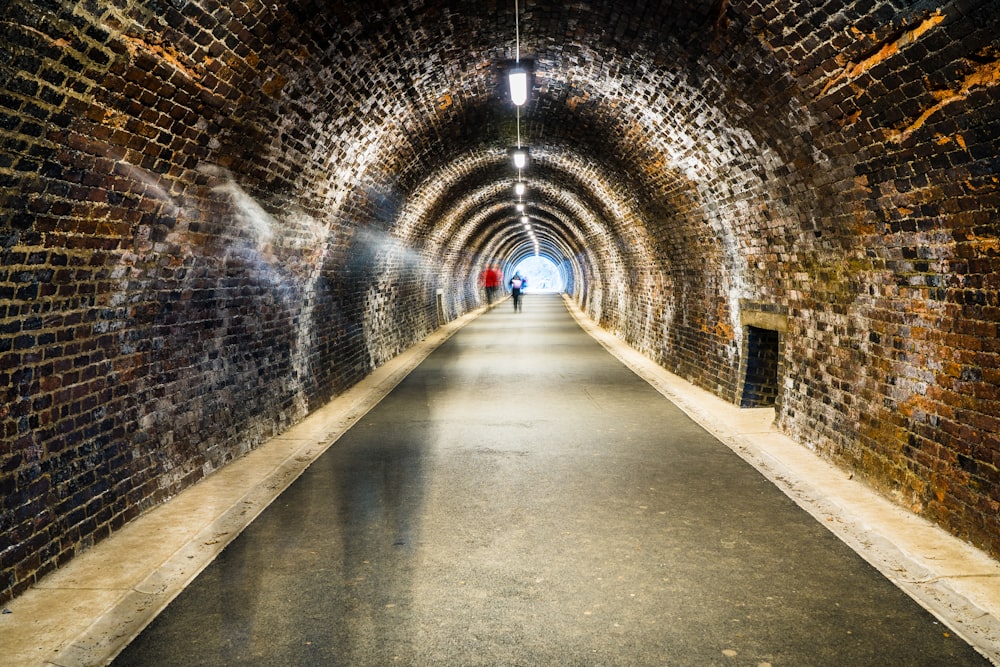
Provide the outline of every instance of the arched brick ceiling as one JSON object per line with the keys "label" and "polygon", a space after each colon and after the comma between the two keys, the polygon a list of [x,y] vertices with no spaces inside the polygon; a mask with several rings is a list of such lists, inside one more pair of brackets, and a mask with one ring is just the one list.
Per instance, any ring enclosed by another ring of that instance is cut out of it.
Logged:
{"label": "arched brick ceiling", "polygon": [[[788,83],[766,77],[778,64],[747,63],[741,74],[758,78],[747,82],[719,70],[709,49],[717,39],[717,9],[704,2],[650,3],[573,3],[549,9],[543,3],[521,2],[521,57],[532,66],[532,91],[521,117],[521,135],[533,158],[524,176],[530,185],[529,211],[543,206],[549,213],[533,222],[555,242],[550,249],[573,249],[593,262],[587,273],[600,280],[619,281],[638,270],[670,274],[673,256],[702,255],[720,272],[741,272],[739,231],[712,213],[759,185],[759,175],[780,162],[731,109],[750,111],[743,95],[766,98],[785,115],[804,114],[781,90],[762,92]],[[334,205],[351,207],[345,199],[353,189],[386,204],[385,226],[411,246],[424,248],[446,272],[459,271],[458,257],[518,253],[526,240],[505,234],[508,225],[518,230],[510,188],[514,174],[506,151],[516,143],[515,109],[507,97],[505,74],[514,57],[514,2],[415,2],[348,5],[313,2],[286,2],[267,25],[248,27],[253,33],[283,25],[259,60],[258,72],[277,99],[271,118],[248,118],[263,134],[272,133],[275,160],[287,160],[298,152],[309,157],[304,164],[323,164],[328,173],[308,174],[304,186],[332,193]],[[242,142],[239,132],[228,140]]]}
{"label": "arched brick ceiling", "polygon": [[[0,511],[21,515],[22,544],[44,544],[44,557],[22,548],[28,574],[5,586],[23,587],[83,543],[285,429],[457,315],[483,305],[474,280],[488,260],[509,265],[535,249],[516,219],[509,154],[518,132],[504,77],[514,57],[514,0],[109,0],[6,0],[0,4],[0,201],[5,218],[0,228],[0,378],[7,386],[0,430],[19,444],[3,465],[7,485],[46,475],[55,480],[60,513],[34,519],[50,497],[7,497]],[[996,554],[1000,553],[997,363],[1000,177],[1000,13],[995,0],[663,0],[522,1],[521,54],[532,66],[531,99],[521,112],[521,138],[531,151],[527,204],[541,252],[564,263],[570,297],[601,325],[671,372],[738,404],[751,355],[744,316],[784,321],[775,417],[782,430],[865,477],[883,491]],[[90,474],[98,451],[123,481],[114,491]]]}
{"label": "arched brick ceiling", "polygon": [[[884,55],[921,39],[931,48],[946,49],[947,34],[932,28],[963,17],[957,8],[944,15],[926,7],[872,10],[863,3],[825,2],[819,6],[718,2],[578,2],[554,6],[528,0],[521,4],[521,56],[532,66],[532,91],[521,117],[521,137],[533,156],[525,177],[531,187],[529,207],[548,212],[533,222],[574,267],[585,280],[587,308],[604,326],[622,333],[639,316],[639,331],[670,330],[668,345],[653,333],[629,341],[658,360],[669,356],[676,347],[701,348],[702,342],[675,338],[712,335],[711,357],[732,368],[741,345],[740,298],[786,303],[791,292],[810,289],[801,276],[828,275],[851,257],[857,270],[873,270],[861,240],[870,230],[869,181],[857,173],[876,171],[887,136],[891,149],[909,136],[922,107],[934,111],[935,100],[915,99],[875,104],[888,91],[872,76]],[[211,54],[231,69],[230,80],[247,86],[246,101],[221,108],[216,143],[206,158],[240,174],[253,194],[279,206],[283,191],[336,234],[354,237],[359,223],[377,228],[442,275],[473,277],[488,259],[510,260],[532,246],[517,230],[508,151],[516,141],[515,109],[507,99],[505,74],[514,57],[514,2],[412,0],[354,5],[312,0],[288,0],[270,5],[246,2],[192,18],[207,31],[224,35],[229,52]],[[854,298],[850,281],[840,280],[828,297],[845,302]],[[661,303],[641,308],[630,295],[658,292]],[[150,25],[183,25],[167,13],[148,17]],[[938,73],[928,72],[928,85],[948,88]],[[721,392],[733,392],[731,378],[718,380]],[[179,39],[165,29],[164,43]],[[180,9],[197,15],[194,3]]]}

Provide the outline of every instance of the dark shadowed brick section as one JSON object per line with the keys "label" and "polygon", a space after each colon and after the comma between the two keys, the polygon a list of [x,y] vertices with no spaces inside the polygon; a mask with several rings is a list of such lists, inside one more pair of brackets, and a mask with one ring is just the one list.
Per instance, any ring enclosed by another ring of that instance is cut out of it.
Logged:
{"label": "dark shadowed brick section", "polygon": [[[0,12],[0,597],[8,598],[126,522],[284,429],[450,319],[482,303],[475,278],[488,260],[510,266],[534,249],[515,218],[508,151],[516,141],[515,111],[506,98],[504,72],[514,56],[512,1],[416,0],[356,4],[318,0],[113,0],[7,0]],[[882,0],[793,3],[766,0],[548,3],[523,0],[521,54],[532,67],[532,94],[521,116],[522,139],[531,147],[526,204],[544,253],[566,269],[569,292],[596,320],[664,367],[733,402],[742,400],[759,346],[750,342],[745,304],[764,304],[782,317],[775,382],[767,384],[782,429],[887,494],[996,556],[1000,554],[1000,231],[996,213],[1000,206],[1000,14],[992,0],[915,3]]]}

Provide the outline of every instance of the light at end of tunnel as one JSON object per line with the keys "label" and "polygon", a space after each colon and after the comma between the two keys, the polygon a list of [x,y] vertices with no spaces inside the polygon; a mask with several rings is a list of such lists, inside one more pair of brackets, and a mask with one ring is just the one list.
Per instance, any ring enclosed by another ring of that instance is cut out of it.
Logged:
{"label": "light at end of tunnel", "polygon": [[518,67],[510,70],[508,75],[510,88],[511,100],[517,106],[523,105],[527,100],[527,73],[525,69]]}
{"label": "light at end of tunnel", "polygon": [[525,184],[522,182],[517,182],[515,185],[515,194],[518,196],[522,196],[525,194],[526,188]]}

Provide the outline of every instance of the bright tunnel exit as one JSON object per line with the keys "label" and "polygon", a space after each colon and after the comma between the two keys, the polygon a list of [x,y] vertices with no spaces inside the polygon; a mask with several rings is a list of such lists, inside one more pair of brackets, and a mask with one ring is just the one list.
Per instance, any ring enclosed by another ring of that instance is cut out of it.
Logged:
{"label": "bright tunnel exit", "polygon": [[514,268],[514,273],[518,273],[527,280],[526,292],[563,292],[565,283],[562,271],[556,264],[546,257],[538,256],[530,256],[519,262]]}

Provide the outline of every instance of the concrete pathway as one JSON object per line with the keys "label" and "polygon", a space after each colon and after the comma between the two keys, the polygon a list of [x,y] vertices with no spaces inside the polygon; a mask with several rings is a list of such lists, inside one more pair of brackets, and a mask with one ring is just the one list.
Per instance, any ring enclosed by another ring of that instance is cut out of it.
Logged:
{"label": "concrete pathway", "polygon": [[989,662],[900,591],[760,474],[587,336],[570,317],[560,299],[535,296],[516,315],[507,303],[475,322],[438,349],[306,471],[120,655],[115,665],[983,665]]}
{"label": "concrete pathway", "polygon": [[1000,663],[1000,564],[883,499],[772,429],[773,410],[738,410],[657,367],[570,309],[589,337],[572,321],[559,299],[528,294],[524,313],[513,314],[509,302],[475,321],[475,313],[450,324],[290,430],[134,522],[11,602],[0,619],[0,663],[7,665],[104,665],[164,608],[168,608],[117,660],[119,665],[422,664],[475,665],[956,665]]}

